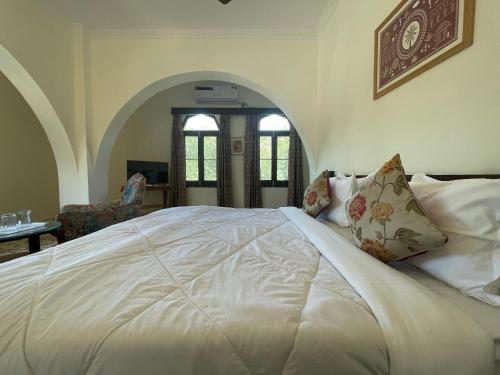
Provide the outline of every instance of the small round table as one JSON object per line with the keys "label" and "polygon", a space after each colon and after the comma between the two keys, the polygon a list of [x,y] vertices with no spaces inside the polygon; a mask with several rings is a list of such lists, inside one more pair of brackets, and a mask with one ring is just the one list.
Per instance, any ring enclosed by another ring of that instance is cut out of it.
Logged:
{"label": "small round table", "polygon": [[32,229],[16,232],[5,234],[0,233],[0,243],[5,242],[14,241],[26,238],[28,238],[29,246],[29,253],[35,253],[41,251],[40,242],[40,236],[44,234],[50,234],[58,238],[59,230],[61,226],[61,223],[57,221],[49,221],[44,223],[46,225],[37,227]]}

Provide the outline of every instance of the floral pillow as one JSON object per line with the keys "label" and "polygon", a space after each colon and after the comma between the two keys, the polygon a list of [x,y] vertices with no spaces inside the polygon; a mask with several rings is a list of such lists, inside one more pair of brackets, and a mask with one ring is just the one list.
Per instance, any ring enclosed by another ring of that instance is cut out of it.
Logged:
{"label": "floral pillow", "polygon": [[400,260],[442,247],[447,241],[447,237],[427,218],[421,206],[408,185],[403,167],[398,154],[377,171],[368,176],[359,186],[358,190],[346,204],[346,211],[355,243],[362,250],[384,262]]}
{"label": "floral pillow", "polygon": [[313,181],[311,182],[306,191],[304,196],[303,207],[304,212],[313,217],[317,217],[323,209],[330,205],[331,201],[331,193],[329,181],[329,171],[325,170]]}

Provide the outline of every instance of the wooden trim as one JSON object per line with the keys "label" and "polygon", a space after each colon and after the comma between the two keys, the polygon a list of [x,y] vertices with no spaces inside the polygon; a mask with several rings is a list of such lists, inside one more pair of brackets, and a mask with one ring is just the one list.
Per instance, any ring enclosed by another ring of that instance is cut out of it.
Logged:
{"label": "wooden trim", "polygon": [[[500,179],[500,174],[429,174],[426,176],[442,181],[450,181],[466,179]],[[335,171],[330,171],[330,177],[335,177]],[[367,175],[356,175],[357,178],[362,178],[367,177]],[[413,175],[406,175],[407,180],[410,181]]]}
{"label": "wooden trim", "polygon": [[432,59],[405,77],[377,93],[378,83],[378,65],[379,55],[378,36],[380,31],[395,14],[409,2],[409,0],[402,0],[399,4],[381,24],[375,29],[374,51],[375,49],[374,58],[373,100],[375,100],[390,92],[437,65],[472,45],[474,37],[475,13],[475,6],[476,0],[464,0],[464,13],[463,36],[463,41],[445,53],[435,58],[429,57]]}
{"label": "wooden trim", "polygon": [[270,115],[274,114],[281,115],[285,115],[280,109],[276,108],[209,108],[187,107],[172,107],[171,110],[172,115],[194,115],[198,114],[215,115]]}
{"label": "wooden trim", "polygon": [[[198,141],[198,181],[186,181],[186,187],[190,188],[197,187],[217,187],[217,181],[206,181],[204,178],[205,174],[204,165],[205,158],[204,151],[204,137],[219,137],[219,131],[183,131],[184,140],[187,137],[196,137]],[[188,160],[194,160],[193,158]]]}
{"label": "wooden trim", "polygon": [[[271,161],[272,165],[272,175],[271,180],[261,180],[261,187],[277,187],[284,188],[288,187],[288,181],[282,181],[277,179],[277,161],[278,163],[277,154],[277,141],[278,137],[289,137],[290,133],[289,131],[259,131],[258,137],[260,142],[260,137],[271,137],[272,151]],[[259,164],[260,162],[260,155],[259,157]]]}
{"label": "wooden trim", "polygon": [[488,174],[466,175],[435,175],[429,174],[428,176],[435,179],[443,181],[449,181],[465,179],[500,179],[500,174]]}

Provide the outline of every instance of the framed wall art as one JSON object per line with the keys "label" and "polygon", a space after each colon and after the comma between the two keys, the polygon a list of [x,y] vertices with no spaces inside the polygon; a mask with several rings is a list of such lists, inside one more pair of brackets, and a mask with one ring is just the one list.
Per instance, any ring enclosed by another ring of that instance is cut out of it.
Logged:
{"label": "framed wall art", "polygon": [[244,153],[244,149],[245,145],[244,142],[244,138],[232,138],[231,141],[231,147],[232,155],[243,155]]}
{"label": "framed wall art", "polygon": [[377,99],[473,44],[474,31],[475,0],[403,0],[382,23],[375,31],[374,99]]}

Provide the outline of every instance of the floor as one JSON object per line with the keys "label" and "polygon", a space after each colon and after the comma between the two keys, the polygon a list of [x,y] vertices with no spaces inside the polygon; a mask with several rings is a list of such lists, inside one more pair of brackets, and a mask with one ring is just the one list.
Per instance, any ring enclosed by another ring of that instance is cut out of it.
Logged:
{"label": "floor", "polygon": [[[4,262],[24,256],[29,255],[28,248],[28,239],[22,239],[24,240],[12,241],[13,242],[0,243],[0,263]],[[55,246],[57,242],[56,238],[48,234],[42,235],[40,241],[42,250]]]}

